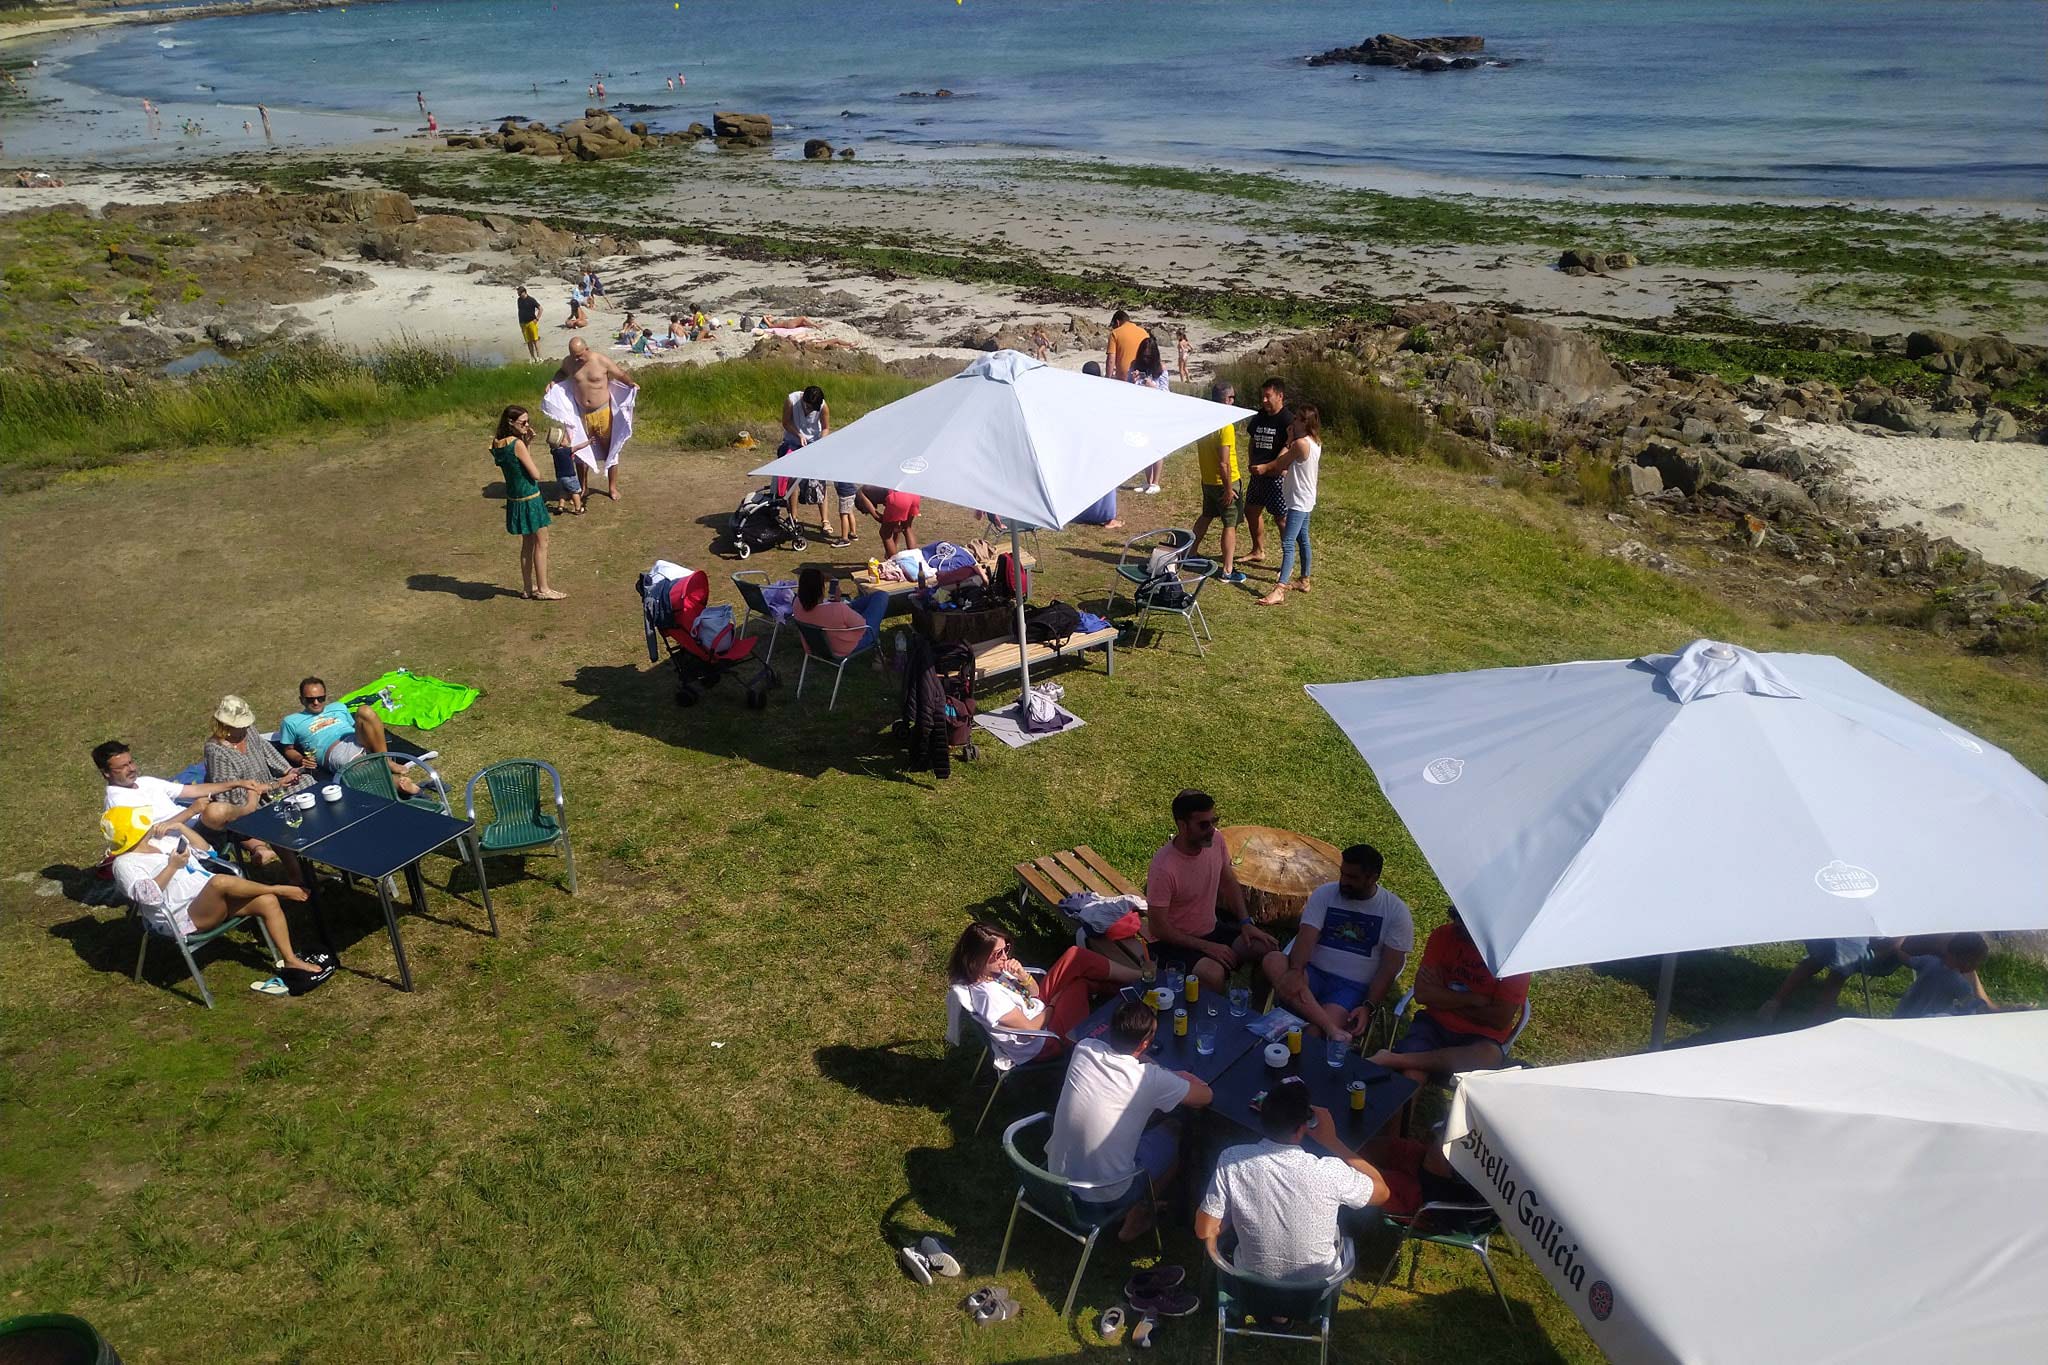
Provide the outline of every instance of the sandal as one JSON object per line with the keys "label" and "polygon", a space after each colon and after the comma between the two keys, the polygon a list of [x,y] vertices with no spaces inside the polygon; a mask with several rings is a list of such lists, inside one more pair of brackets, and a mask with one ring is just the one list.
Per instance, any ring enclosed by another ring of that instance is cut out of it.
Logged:
{"label": "sandal", "polygon": [[557,590],[547,589],[536,591],[529,595],[532,600],[549,601],[565,600],[567,594]]}
{"label": "sandal", "polygon": [[280,976],[273,976],[267,979],[251,982],[250,990],[266,995],[277,996],[290,994],[289,989]]}

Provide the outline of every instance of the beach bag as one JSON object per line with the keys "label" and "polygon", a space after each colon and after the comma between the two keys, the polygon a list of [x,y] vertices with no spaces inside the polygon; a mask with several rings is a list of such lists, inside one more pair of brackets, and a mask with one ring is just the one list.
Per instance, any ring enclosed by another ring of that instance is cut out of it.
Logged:
{"label": "beach bag", "polygon": [[1153,549],[1150,554],[1147,567],[1148,578],[1155,578],[1172,573],[1185,551],[1175,546],[1161,546]]}
{"label": "beach bag", "polygon": [[1140,605],[1173,610],[1185,609],[1190,596],[1170,568],[1166,573],[1149,579],[1137,589],[1136,599]]}
{"label": "beach bag", "polygon": [[704,607],[691,631],[697,640],[709,652],[714,655],[722,654],[730,645],[734,631],[732,607],[723,605]]}
{"label": "beach bag", "polygon": [[1014,598],[1028,598],[1030,590],[1029,574],[1011,553],[1005,552],[997,556],[994,573],[991,580],[993,588],[1003,601]]}
{"label": "beach bag", "polygon": [[1045,644],[1062,649],[1080,626],[1080,613],[1072,606],[1056,600],[1046,606],[1030,612],[1026,616],[1026,638],[1029,642]]}

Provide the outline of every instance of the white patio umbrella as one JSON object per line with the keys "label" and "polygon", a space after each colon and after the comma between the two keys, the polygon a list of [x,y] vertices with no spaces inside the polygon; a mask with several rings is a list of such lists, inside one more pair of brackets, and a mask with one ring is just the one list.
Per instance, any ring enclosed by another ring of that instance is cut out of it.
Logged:
{"label": "white patio umbrella", "polygon": [[[1789,939],[2048,927],[2048,786],[2007,754],[1827,655],[1764,654],[1701,639],[1675,655],[1308,686],[1362,755],[1460,912],[1488,965],[1502,976],[1560,966]],[[1661,1041],[1672,968],[1667,956],[1652,1043]]]}
{"label": "white patio umbrella", "polygon": [[2040,1361],[2048,1347],[2048,1013],[1912,1020],[1844,1020],[1782,1035],[1548,1068],[1469,1074],[1460,1080],[1445,1135],[1451,1164],[1481,1191],[1610,1361],[1916,1365],[1929,1361]]}
{"label": "white patio umbrella", "polygon": [[[999,516],[1010,525],[1015,562],[1022,564],[1019,528],[1058,529],[1132,474],[1197,439],[1252,415],[1250,410],[1058,369],[1007,349],[976,360],[951,379],[944,380],[881,408],[752,472],[758,475],[834,480],[908,492]],[[1022,596],[1018,596],[1017,627],[1023,688],[1029,693],[1028,668],[1023,666],[1024,622]]]}

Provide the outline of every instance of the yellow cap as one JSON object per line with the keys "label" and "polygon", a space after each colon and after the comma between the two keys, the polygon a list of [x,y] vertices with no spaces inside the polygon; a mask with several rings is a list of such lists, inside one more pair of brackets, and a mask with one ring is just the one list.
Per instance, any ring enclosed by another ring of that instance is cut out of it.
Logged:
{"label": "yellow cap", "polygon": [[102,833],[112,853],[121,854],[133,848],[155,824],[148,811],[141,806],[117,806],[106,811],[101,820]]}

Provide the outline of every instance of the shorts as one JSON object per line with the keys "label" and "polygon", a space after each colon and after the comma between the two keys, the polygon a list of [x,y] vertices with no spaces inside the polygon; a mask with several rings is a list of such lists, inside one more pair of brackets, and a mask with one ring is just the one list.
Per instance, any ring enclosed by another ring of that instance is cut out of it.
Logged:
{"label": "shorts", "polygon": [[555,479],[562,493],[572,495],[582,492],[582,486],[573,450],[569,447],[550,445]]}
{"label": "shorts", "polygon": [[1243,482],[1239,481],[1235,486],[1236,496],[1226,503],[1223,497],[1225,486],[1221,484],[1203,484],[1201,516],[1218,519],[1225,529],[1237,527],[1242,521],[1244,494]]}
{"label": "shorts", "polygon": [[584,413],[583,418],[586,430],[593,440],[608,440],[611,434],[612,416],[611,404],[607,403],[603,407],[594,409]]}
{"label": "shorts", "polygon": [[858,484],[835,481],[834,488],[837,499],[838,511],[843,515],[853,515],[857,509]]}
{"label": "shorts", "polygon": [[[1203,954],[1176,945],[1161,942],[1154,945],[1154,956],[1160,964],[1174,966],[1184,971],[1191,970],[1198,962],[1206,960]],[[1242,933],[1241,927],[1219,923],[1208,934],[1197,936],[1208,942],[1227,947],[1233,947]]]}
{"label": "shorts", "polygon": [[1806,960],[1819,962],[1819,970],[1828,970],[1845,977],[1860,974],[1869,977],[1887,976],[1899,970],[1905,964],[1897,953],[1880,954],[1872,950],[1866,938],[1844,938],[1805,941]]}
{"label": "shorts", "polygon": [[1459,1032],[1440,1025],[1429,1011],[1425,1010],[1414,1017],[1407,1034],[1390,1049],[1397,1054],[1406,1054],[1440,1050],[1477,1043],[1487,1043],[1506,1054],[1500,1041],[1482,1034]]}
{"label": "shorts", "polygon": [[539,339],[540,329],[538,321],[524,322],[520,326],[521,334],[524,340],[529,343],[536,343]]}
{"label": "shorts", "polygon": [[1287,512],[1283,490],[1279,481],[1271,477],[1253,476],[1246,486],[1246,501],[1251,505],[1262,507],[1271,512],[1275,518],[1284,522]]}
{"label": "shorts", "polygon": [[1369,983],[1337,976],[1310,963],[1304,970],[1310,991],[1317,1001],[1327,1007],[1347,1011],[1363,1004],[1366,998]]}
{"label": "shorts", "polygon": [[897,491],[890,491],[884,500],[881,519],[885,523],[901,526],[915,519],[921,509],[921,499],[918,495]]}
{"label": "shorts", "polygon": [[320,764],[336,774],[367,752],[362,746],[353,739],[342,738],[332,742]]}
{"label": "shorts", "polygon": [[[1145,1129],[1135,1150],[1134,1161],[1138,1170],[1148,1176],[1155,1192],[1163,1186],[1177,1159],[1180,1135],[1177,1124],[1169,1120],[1155,1123]],[[1134,1181],[1123,1192],[1108,1200],[1086,1199],[1077,1194],[1075,1201],[1086,1209],[1105,1212],[1120,1211],[1144,1196],[1139,1181]]]}

